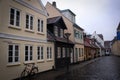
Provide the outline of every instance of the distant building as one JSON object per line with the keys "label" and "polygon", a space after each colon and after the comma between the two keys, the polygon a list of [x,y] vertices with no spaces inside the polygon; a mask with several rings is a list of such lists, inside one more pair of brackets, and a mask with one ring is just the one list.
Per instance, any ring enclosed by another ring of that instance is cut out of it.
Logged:
{"label": "distant building", "polygon": [[99,56],[99,49],[100,49],[98,45],[97,47],[97,43],[96,39],[90,37],[90,35],[86,35],[84,39],[84,48],[85,60],[88,60]]}
{"label": "distant building", "polygon": [[104,39],[102,34],[97,34],[96,31],[92,34],[91,38],[95,38],[97,41],[97,43],[100,49],[99,53],[101,57],[102,56],[105,55],[104,52]]}
{"label": "distant building", "polygon": [[112,41],[112,54],[120,56],[120,22],[117,28],[117,35]]}
{"label": "distant building", "polygon": [[111,41],[106,41],[104,42],[105,50],[105,55],[110,55],[111,53]]}

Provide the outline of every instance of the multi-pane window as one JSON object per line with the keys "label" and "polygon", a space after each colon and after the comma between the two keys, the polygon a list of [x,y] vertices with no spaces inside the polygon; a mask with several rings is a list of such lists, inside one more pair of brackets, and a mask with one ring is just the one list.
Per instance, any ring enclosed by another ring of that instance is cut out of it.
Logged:
{"label": "multi-pane window", "polygon": [[65,57],[65,48],[63,46],[62,51],[62,56]]}
{"label": "multi-pane window", "polygon": [[52,59],[52,47],[47,47],[47,59]]}
{"label": "multi-pane window", "polygon": [[38,32],[43,32],[43,23],[44,25],[43,20],[39,19],[38,19]]}
{"label": "multi-pane window", "polygon": [[59,47],[57,47],[57,58],[61,58],[61,48]]}
{"label": "multi-pane window", "polygon": [[38,46],[37,49],[37,59],[39,60],[43,60],[44,59],[43,56],[43,46]]}
{"label": "multi-pane window", "polygon": [[10,63],[19,62],[19,46],[16,44],[10,44],[8,47],[8,62]]}
{"label": "multi-pane window", "polygon": [[33,47],[30,45],[26,45],[25,48],[25,61],[31,61],[33,58]]}
{"label": "multi-pane window", "polygon": [[14,8],[10,8],[10,24],[18,27],[20,26],[20,11],[19,10]]}
{"label": "multi-pane window", "polygon": [[26,29],[33,30],[33,16],[28,14],[26,16]]}
{"label": "multi-pane window", "polygon": [[79,31],[75,30],[74,31],[75,38],[79,38]]}
{"label": "multi-pane window", "polygon": [[63,38],[63,33],[64,33],[62,28],[61,30],[60,28],[60,37]]}
{"label": "multi-pane window", "polygon": [[58,36],[58,27],[56,26],[54,26],[54,32],[55,36]]}

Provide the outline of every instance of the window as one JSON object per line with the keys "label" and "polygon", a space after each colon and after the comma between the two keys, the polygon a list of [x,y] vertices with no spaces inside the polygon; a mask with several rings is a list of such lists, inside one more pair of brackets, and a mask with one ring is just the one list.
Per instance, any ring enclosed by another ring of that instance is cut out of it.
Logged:
{"label": "window", "polygon": [[79,57],[81,57],[81,48],[79,48]]}
{"label": "window", "polygon": [[32,15],[28,15],[27,13],[26,18],[26,29],[33,30],[33,16]]}
{"label": "window", "polygon": [[16,44],[10,44],[8,50],[9,48],[8,53],[8,62],[11,63],[19,62],[19,46]]}
{"label": "window", "polygon": [[63,46],[62,51],[62,56],[65,57],[65,48]]}
{"label": "window", "polygon": [[38,20],[38,32],[43,32],[43,20],[39,19]]}
{"label": "window", "polygon": [[52,47],[47,47],[47,59],[52,59]]}
{"label": "window", "polygon": [[79,38],[79,32],[76,30],[74,30],[74,34],[75,38]]}
{"label": "window", "polygon": [[58,27],[56,26],[54,26],[54,32],[55,36],[58,36]]}
{"label": "window", "polygon": [[57,58],[61,58],[61,48],[59,47],[57,47]]}
{"label": "window", "polygon": [[10,24],[18,27],[20,26],[20,11],[16,9],[12,8],[10,10]]}
{"label": "window", "polygon": [[81,48],[81,52],[82,56],[84,56],[83,49],[84,48]]}
{"label": "window", "polygon": [[83,34],[81,32],[81,39],[83,39]]}
{"label": "window", "polygon": [[43,46],[38,46],[37,49],[37,59],[39,60],[43,60]]}
{"label": "window", "polygon": [[63,29],[60,29],[60,37],[63,38]]}
{"label": "window", "polygon": [[26,45],[25,48],[25,61],[31,61],[33,58],[33,47],[30,45]]}
{"label": "window", "polygon": [[70,57],[69,48],[67,48],[67,57]]}

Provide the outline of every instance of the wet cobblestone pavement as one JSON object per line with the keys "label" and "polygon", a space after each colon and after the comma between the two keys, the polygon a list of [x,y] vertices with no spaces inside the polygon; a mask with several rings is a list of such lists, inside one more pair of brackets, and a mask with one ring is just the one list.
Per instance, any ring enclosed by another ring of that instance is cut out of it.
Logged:
{"label": "wet cobblestone pavement", "polygon": [[37,75],[37,77],[33,79],[31,77],[31,80],[120,80],[120,57],[112,56],[104,56],[106,57],[101,57],[96,59],[81,63],[76,65],[72,65],[70,68],[69,72],[67,73],[66,74],[66,69],[62,69],[57,71],[51,71]]}

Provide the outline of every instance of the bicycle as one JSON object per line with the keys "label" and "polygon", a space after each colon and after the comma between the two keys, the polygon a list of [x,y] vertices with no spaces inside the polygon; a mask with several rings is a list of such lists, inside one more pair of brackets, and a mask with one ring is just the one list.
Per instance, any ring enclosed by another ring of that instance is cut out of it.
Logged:
{"label": "bicycle", "polygon": [[21,74],[20,80],[24,80],[26,77],[30,78],[28,77],[35,76],[38,72],[38,67],[34,64],[36,63],[31,63],[33,64],[26,64],[25,68],[24,69]]}

